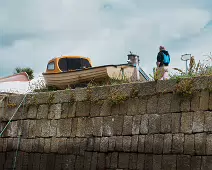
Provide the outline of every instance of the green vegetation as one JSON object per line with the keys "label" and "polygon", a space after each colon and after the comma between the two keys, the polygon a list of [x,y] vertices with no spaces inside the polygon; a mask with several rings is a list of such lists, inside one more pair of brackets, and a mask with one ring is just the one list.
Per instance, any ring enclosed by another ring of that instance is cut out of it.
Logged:
{"label": "green vegetation", "polygon": [[34,72],[31,68],[27,67],[23,68],[19,67],[16,67],[14,73],[14,74],[23,73],[21,72],[26,72],[28,75],[30,80],[32,80],[34,77]]}

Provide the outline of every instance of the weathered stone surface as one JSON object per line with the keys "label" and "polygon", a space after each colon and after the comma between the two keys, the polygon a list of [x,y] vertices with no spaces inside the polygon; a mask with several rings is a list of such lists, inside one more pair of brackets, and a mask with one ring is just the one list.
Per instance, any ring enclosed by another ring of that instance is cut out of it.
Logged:
{"label": "weathered stone surface", "polygon": [[[66,145],[67,149],[67,153],[70,154],[72,154],[74,149],[73,146],[74,148],[74,142],[73,138],[67,138]],[[87,150],[89,150],[90,146],[88,142],[88,146]],[[92,152],[94,150],[92,145]],[[93,145],[94,145],[94,144],[93,143]]]}
{"label": "weathered stone surface", "polygon": [[161,123],[160,119],[160,115],[156,114],[150,114],[149,117],[149,133],[153,133],[153,134],[161,132],[160,131],[160,127]]}
{"label": "weathered stone surface", "polygon": [[181,101],[180,107],[181,105],[181,111],[184,112],[189,112],[190,111],[191,103],[190,98],[183,98]]}
{"label": "weathered stone surface", "polygon": [[84,88],[76,88],[74,91],[74,97],[76,101],[84,101],[88,100],[88,89]]}
{"label": "weathered stone surface", "polygon": [[91,164],[91,168],[89,169],[93,170],[96,170],[97,164],[97,160],[98,156],[96,152],[93,152],[92,157]]}
{"label": "weathered stone surface", "polygon": [[164,113],[169,113],[170,111],[171,101],[172,95],[171,93],[169,94],[162,94],[159,96],[158,103],[158,112],[159,114]]}
{"label": "weathered stone surface", "polygon": [[212,120],[212,112],[205,112],[205,120],[204,131],[207,132],[212,132],[212,122],[211,124]]}
{"label": "weathered stone surface", "polygon": [[177,159],[176,155],[163,155],[162,164],[162,169],[165,170],[176,170],[177,166],[176,163],[177,165]]}
{"label": "weathered stone surface", "polygon": [[42,119],[41,122],[41,137],[49,137],[50,135],[50,120],[44,119]]}
{"label": "weathered stone surface", "polygon": [[131,96],[131,92],[134,86],[134,84],[132,83],[128,84],[118,85],[114,85],[110,86],[110,95],[115,94],[119,94],[117,95],[129,97]]}
{"label": "weathered stone surface", "polygon": [[142,170],[144,169],[144,165],[145,155],[143,154],[138,154],[137,163],[137,169]]}
{"label": "weathered stone surface", "polygon": [[147,111],[147,98],[145,97],[140,97],[138,103],[138,113],[141,114],[145,114]]}
{"label": "weathered stone surface", "polygon": [[92,117],[91,119],[90,117],[86,119],[86,123],[85,134],[86,137],[89,137],[93,136],[93,132],[94,128],[93,130],[94,126],[93,124]]}
{"label": "weathered stone surface", "polygon": [[194,77],[193,80],[193,84],[194,90],[198,90],[207,89],[208,85],[208,76],[197,76],[199,77]]}
{"label": "weathered stone surface", "polygon": [[105,169],[105,163],[106,165],[105,158],[105,153],[98,153],[98,158],[97,165],[97,169]]}
{"label": "weathered stone surface", "polygon": [[70,137],[76,137],[77,130],[78,122],[78,118],[72,118],[72,124]]}
{"label": "weathered stone surface", "polygon": [[5,139],[7,140],[7,146],[6,150],[8,151],[12,151],[13,149],[13,140],[14,139],[10,138]]}
{"label": "weathered stone surface", "polygon": [[129,153],[119,153],[119,160],[118,167],[120,168],[124,168],[128,169],[129,165],[129,160],[130,156]]}
{"label": "weathered stone surface", "polygon": [[175,153],[183,153],[184,139],[184,134],[175,134],[173,135],[173,139],[172,152]]}
{"label": "weathered stone surface", "polygon": [[148,132],[148,127],[149,115],[147,114],[143,115],[141,117],[140,131],[140,134],[147,134]]}
{"label": "weathered stone surface", "polygon": [[123,137],[121,136],[117,136],[116,139],[115,150],[118,151],[123,151]]}
{"label": "weathered stone surface", "polygon": [[123,151],[126,152],[130,152],[131,148],[131,137],[129,136],[124,136],[123,139]]}
{"label": "weathered stone surface", "polygon": [[157,111],[157,106],[158,108],[157,102],[158,104],[158,99],[156,95],[151,97],[150,97],[147,102],[147,113],[150,114],[158,112]]}
{"label": "weathered stone surface", "polygon": [[212,155],[212,134],[208,134],[207,136],[206,147],[206,154],[208,155]]}
{"label": "weathered stone surface", "polygon": [[192,94],[191,105],[191,111],[196,111],[200,110],[199,104],[200,106],[200,93],[198,92],[194,92],[193,96]]}
{"label": "weathered stone surface", "polygon": [[114,117],[113,125],[114,133],[113,131],[114,135],[122,135],[123,130],[124,118],[123,116],[114,116],[113,119]]}
{"label": "weathered stone surface", "polygon": [[116,152],[112,152],[111,156],[111,160],[110,165],[111,163],[110,167],[113,168],[117,168],[118,166],[118,153]]}
{"label": "weathered stone surface", "polygon": [[111,106],[112,106],[111,102],[107,100],[105,100],[102,105],[100,112],[100,116],[107,116],[111,115],[112,109],[111,111]]}
{"label": "weathered stone surface", "polygon": [[153,170],[161,170],[162,162],[162,155],[153,155]]}
{"label": "weathered stone surface", "polygon": [[108,145],[109,147],[108,141],[108,137],[102,137],[100,143],[100,152],[107,152],[108,150]]}
{"label": "weathered stone surface", "polygon": [[114,115],[112,116],[117,115],[121,115],[120,112],[120,104],[115,104],[117,105],[112,105],[111,110],[111,115]]}
{"label": "weathered stone surface", "polygon": [[[138,142],[139,138],[138,135],[134,135],[133,137],[132,135],[131,142],[131,152],[137,152],[138,150]],[[144,146],[143,147],[144,149]]]}
{"label": "weathered stone surface", "polygon": [[54,104],[50,106],[49,114],[48,115],[48,119],[60,119],[61,117],[61,104]]}
{"label": "weathered stone surface", "polygon": [[200,98],[200,107],[199,105],[200,110],[208,110],[209,108],[209,91],[201,91]]}
{"label": "weathered stone surface", "polygon": [[165,154],[171,153],[172,149],[172,134],[165,134],[164,137],[163,152]]}
{"label": "weathered stone surface", "polygon": [[145,140],[145,153],[152,153],[153,152],[153,148],[154,136],[152,135],[146,135]]}
{"label": "weathered stone surface", "polygon": [[30,106],[28,111],[27,118],[31,119],[36,118],[37,114],[37,106],[31,105],[33,106]]}
{"label": "weathered stone surface", "polygon": [[179,112],[181,111],[180,105],[181,101],[181,98],[178,96],[180,95],[174,94],[173,93],[171,101],[171,105],[170,110],[172,113]]}
{"label": "weathered stone surface", "polygon": [[69,110],[70,106],[69,108],[70,103],[63,103],[62,105],[61,114],[61,118],[67,118],[67,117]]}
{"label": "weathered stone surface", "polygon": [[55,153],[59,151],[58,150],[59,138],[57,138],[53,137],[51,140],[51,152]]}
{"label": "weathered stone surface", "polygon": [[[75,169],[79,169],[82,170],[83,169],[84,157],[85,156],[77,156],[76,158],[75,165]],[[63,169],[61,168],[56,168],[59,169]]]}
{"label": "weathered stone surface", "polygon": [[[63,159],[62,169],[74,169],[75,162],[76,160],[76,156],[74,155],[63,155],[62,159]],[[90,157],[89,156],[91,155],[86,155],[87,161],[85,162],[84,163],[85,166],[89,166],[88,163],[90,161]]]}
{"label": "weathered stone surface", "polygon": [[113,137],[109,137],[108,142],[108,151],[114,151],[115,150],[116,138],[115,136],[111,136]]}
{"label": "weathered stone surface", "polygon": [[[73,147],[72,154],[76,155],[80,155],[80,148],[81,142],[81,138],[76,138],[78,137],[74,138],[73,139]],[[99,150],[99,145],[100,141],[99,139],[98,148],[98,152]]]}
{"label": "weathered stone surface", "polygon": [[101,117],[94,117],[96,118],[92,118],[94,127],[93,135],[96,136],[102,136],[103,132],[103,125],[102,127],[103,123],[103,118]]}
{"label": "weathered stone surface", "polygon": [[155,134],[154,137],[153,152],[155,154],[162,154],[163,150],[164,135],[162,134]]}
{"label": "weathered stone surface", "polygon": [[110,89],[108,85],[108,87],[106,86],[102,87],[98,87],[90,88],[90,97],[91,101],[94,101],[107,99]]}
{"label": "weathered stone surface", "polygon": [[[39,150],[39,145],[40,139],[38,138],[37,138],[33,139],[32,143],[33,141],[32,146],[32,152],[38,152]],[[51,147],[52,147],[52,146],[51,145]]]}
{"label": "weathered stone surface", "polygon": [[203,156],[202,159],[202,163],[201,170],[211,170],[212,168],[212,156]]}
{"label": "weathered stone surface", "polygon": [[204,155],[205,154],[205,150],[206,146],[205,147],[206,143],[206,134],[202,133],[198,133],[200,134],[195,134],[195,153],[198,155]]}
{"label": "weathered stone surface", "polygon": [[59,138],[58,147],[58,153],[63,154],[67,153],[67,138]]}
{"label": "weathered stone surface", "polygon": [[94,138],[94,151],[99,151],[100,149],[100,145],[101,139],[99,138]]}
{"label": "weathered stone surface", "polygon": [[[49,136],[56,136],[57,132],[57,128],[58,122],[57,120],[51,120],[50,125],[50,132]],[[38,121],[37,120],[37,122],[38,122]],[[37,127],[38,127],[38,126],[37,125]]]}
{"label": "weathered stone surface", "polygon": [[201,158],[202,160],[201,156],[192,156],[191,159],[191,170],[201,170],[201,163],[202,162]]}
{"label": "weathered stone surface", "polygon": [[132,170],[137,168],[137,153],[132,153],[130,154],[129,163],[129,169],[133,169]]}
{"label": "weathered stone surface", "polygon": [[77,123],[78,121],[77,125],[76,136],[79,137],[85,137],[85,133],[86,123],[86,118],[84,117],[78,118],[78,119]]}
{"label": "weathered stone surface", "polygon": [[90,101],[85,101],[81,102],[77,102],[76,112],[76,116],[79,117],[85,116],[89,116],[90,112],[90,108],[91,104],[90,106]]}
{"label": "weathered stone surface", "polygon": [[169,114],[162,114],[161,117],[161,128],[160,132],[163,133],[170,133],[172,130],[172,114],[168,113]]}
{"label": "weathered stone surface", "polygon": [[22,138],[27,138],[29,133],[29,126],[30,120],[23,120],[22,129]]}
{"label": "weathered stone surface", "polygon": [[151,154],[146,154],[145,156],[144,169],[150,170],[153,169],[153,155]]}
{"label": "weathered stone surface", "polygon": [[109,168],[110,168],[111,157],[111,153],[108,153],[106,154],[105,163],[106,166],[104,167],[108,169]]}
{"label": "weathered stone surface", "polygon": [[203,132],[204,128],[204,112],[194,112],[193,115],[193,124],[192,131],[195,133],[199,132]]}
{"label": "weathered stone surface", "polygon": [[121,102],[119,105],[119,115],[122,115],[123,116],[127,114],[128,106],[126,103],[127,102]]}
{"label": "weathered stone surface", "polygon": [[37,119],[47,119],[48,116],[49,106],[44,104],[42,106],[41,104],[38,108],[37,117]]}
{"label": "weathered stone surface", "polygon": [[137,148],[138,152],[143,153],[144,152],[145,144],[145,137],[147,136],[143,135],[139,135],[138,140]]}
{"label": "weathered stone surface", "polygon": [[193,120],[192,114],[194,113],[188,112],[186,113],[182,113],[181,124],[181,132],[186,133],[192,133],[192,118]]}
{"label": "weathered stone surface", "polygon": [[139,90],[138,96],[147,96],[152,95],[156,93],[156,82],[152,81],[149,82],[136,84],[138,85],[136,86],[140,89]]}
{"label": "weathered stone surface", "polygon": [[114,117],[110,116],[108,117],[104,117],[103,120],[103,136],[113,136],[114,132],[113,127],[115,118],[114,120]]}
{"label": "weathered stone surface", "polygon": [[176,82],[176,80],[175,79],[171,79],[167,81],[161,80],[157,81],[156,91],[159,93],[172,92],[175,90]]}
{"label": "weathered stone surface", "polygon": [[122,134],[125,135],[132,135],[132,116],[124,116],[123,132]]}
{"label": "weathered stone surface", "polygon": [[18,134],[18,122],[16,121],[12,121],[7,128],[6,133],[7,131],[6,135],[7,133],[7,136],[12,137],[16,137]]}
{"label": "weathered stone surface", "polygon": [[99,102],[94,102],[96,103],[92,102],[91,101],[90,115],[91,117],[95,117],[100,116],[100,112],[103,102],[103,101]]}
{"label": "weathered stone surface", "polygon": [[44,152],[46,153],[50,153],[51,147],[51,138],[47,138],[45,139],[44,140]]}
{"label": "weathered stone surface", "polygon": [[[66,113],[65,111],[67,111],[67,116],[68,118],[72,118],[76,116],[76,114],[77,102],[73,102],[75,103],[70,103],[68,104],[68,108],[65,108],[68,110],[64,110],[63,114],[64,114],[65,117]],[[64,105],[63,107],[65,107]]]}
{"label": "weathered stone surface", "polygon": [[[66,103],[70,102],[72,99],[73,101],[75,89],[74,90],[68,89],[65,90],[60,90],[53,93],[54,94],[52,98],[53,98],[52,103],[64,103],[62,102]],[[48,102],[49,104],[49,100],[48,98]]]}
{"label": "weathered stone surface", "polygon": [[191,157],[186,155],[178,155],[177,158],[177,169],[182,170],[186,170],[190,169],[190,161]]}
{"label": "weathered stone surface", "polygon": [[140,131],[139,132],[141,120],[141,115],[137,115],[133,117],[132,131],[132,135],[138,135]]}
{"label": "weathered stone surface", "polygon": [[210,92],[209,105],[209,110],[211,110],[212,112],[212,92]]}
{"label": "weathered stone surface", "polygon": [[138,107],[139,109],[138,104],[139,100],[136,96],[136,98],[130,98],[129,101],[128,99],[126,104],[128,105],[128,108],[127,115],[131,116],[132,115],[137,115],[138,113]]}
{"label": "weathered stone surface", "polygon": [[45,145],[44,141],[45,143],[44,138],[39,138],[38,152],[41,153],[43,153],[44,149],[44,143]]}
{"label": "weathered stone surface", "polygon": [[94,149],[94,138],[87,138],[87,146],[86,151],[93,151]]}
{"label": "weathered stone surface", "polygon": [[172,133],[176,133],[180,132],[181,117],[181,113],[172,113]]}
{"label": "weathered stone surface", "polygon": [[0,153],[0,159],[1,157],[0,162],[0,169],[4,170],[2,169],[4,169],[4,165],[6,157],[6,154],[4,153]]}
{"label": "weathered stone surface", "polygon": [[60,137],[69,137],[71,132],[72,120],[73,119],[61,119],[59,120],[58,121],[57,132],[57,136]]}
{"label": "weathered stone surface", "polygon": [[190,135],[185,135],[184,149],[184,153],[186,154],[193,155],[195,151],[194,148],[194,135],[192,134]]}
{"label": "weathered stone surface", "polygon": [[84,155],[87,148],[87,140],[88,142],[87,138],[80,138],[79,141],[80,139],[79,150],[80,153],[78,154],[83,155]]}

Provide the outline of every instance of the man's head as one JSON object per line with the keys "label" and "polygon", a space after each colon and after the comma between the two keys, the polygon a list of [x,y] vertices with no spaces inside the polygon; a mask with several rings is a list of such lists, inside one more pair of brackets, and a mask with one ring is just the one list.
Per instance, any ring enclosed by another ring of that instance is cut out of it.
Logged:
{"label": "man's head", "polygon": [[159,49],[160,51],[165,50],[165,47],[164,46],[160,46]]}

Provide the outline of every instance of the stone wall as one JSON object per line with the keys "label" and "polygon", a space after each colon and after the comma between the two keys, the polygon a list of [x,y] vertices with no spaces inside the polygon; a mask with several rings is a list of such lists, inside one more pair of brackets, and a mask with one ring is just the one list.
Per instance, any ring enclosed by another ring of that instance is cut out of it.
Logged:
{"label": "stone wall", "polygon": [[[19,134],[21,134],[20,145],[16,162],[16,169],[56,170],[63,169],[130,169],[153,170],[212,170],[212,94],[211,89],[212,81],[212,77],[201,77],[192,80],[192,94],[188,96],[184,97],[175,92],[179,82],[175,80],[129,84],[72,90],[68,90],[46,93],[28,94],[22,106],[14,117],[11,123],[0,138],[0,169],[11,169],[14,164],[14,160],[19,142]],[[0,130],[2,130],[24,97],[23,95],[10,95],[4,99],[0,109]]]}

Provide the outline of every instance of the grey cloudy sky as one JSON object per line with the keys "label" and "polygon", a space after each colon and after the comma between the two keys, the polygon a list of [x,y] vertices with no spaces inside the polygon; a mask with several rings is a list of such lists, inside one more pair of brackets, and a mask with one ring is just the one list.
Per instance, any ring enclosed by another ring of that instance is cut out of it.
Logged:
{"label": "grey cloudy sky", "polygon": [[155,65],[155,61],[159,46],[164,45],[170,53],[172,58],[172,66],[181,68],[185,66],[180,60],[180,55],[186,53],[192,53],[198,59],[203,59],[203,54],[208,53],[212,50],[212,0],[180,0],[176,1],[162,0],[158,1],[154,0],[61,0],[36,0],[32,1],[28,0],[0,0],[0,76],[11,74],[16,66],[28,66],[33,68],[37,74],[45,71],[47,61],[56,56],[67,55],[83,55],[91,58],[94,65],[125,63],[127,58],[126,56],[130,50],[139,55],[141,59],[141,66],[146,72],[151,73],[152,69]]}

